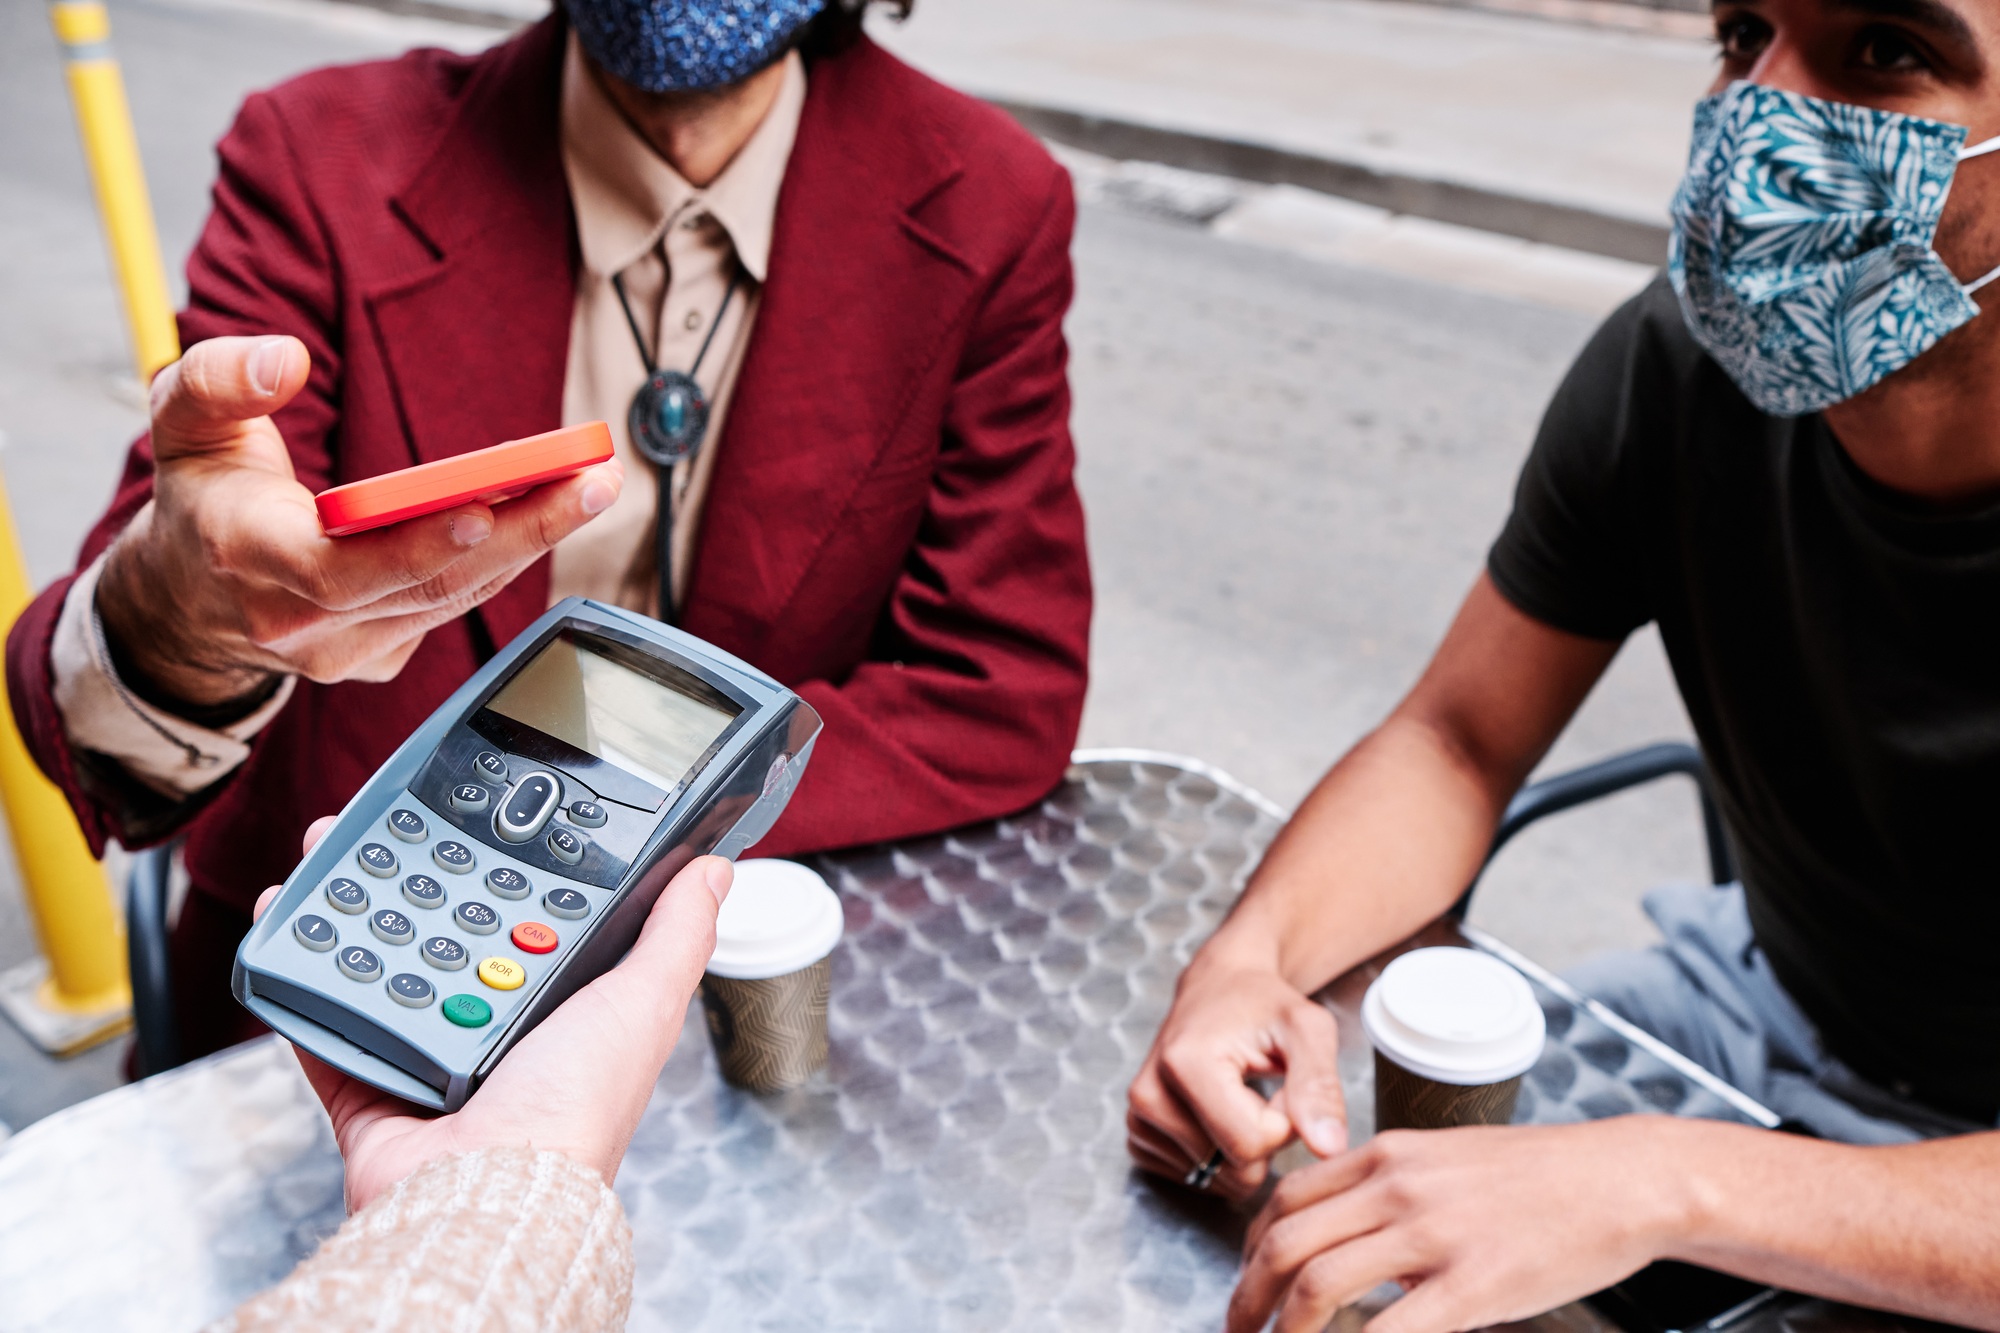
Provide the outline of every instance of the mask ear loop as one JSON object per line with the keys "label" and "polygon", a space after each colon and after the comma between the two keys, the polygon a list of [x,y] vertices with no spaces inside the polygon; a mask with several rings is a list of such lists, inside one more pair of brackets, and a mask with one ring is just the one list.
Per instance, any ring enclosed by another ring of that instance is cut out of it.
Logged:
{"label": "mask ear loop", "polygon": [[2000,265],[1991,270],[1971,283],[1962,285],[1961,291],[1969,297],[2000,277]]}
{"label": "mask ear loop", "polygon": [[[1996,136],[1969,147],[1961,148],[1958,155],[1959,162],[2000,151],[2000,136]],[[1965,295],[1970,296],[2000,278],[2000,266],[1997,266],[1971,283],[1962,285],[1961,290]]]}

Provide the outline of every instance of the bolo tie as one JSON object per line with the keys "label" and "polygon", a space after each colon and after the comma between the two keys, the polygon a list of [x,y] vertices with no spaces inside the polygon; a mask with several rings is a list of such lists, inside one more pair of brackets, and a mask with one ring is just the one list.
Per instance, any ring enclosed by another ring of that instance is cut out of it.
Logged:
{"label": "bolo tie", "polygon": [[709,401],[696,379],[742,278],[741,264],[735,264],[721,302],[690,368],[685,372],[658,366],[636,320],[620,273],[610,279],[649,376],[633,396],[628,412],[628,434],[637,452],[653,465],[658,489],[655,548],[659,587],[659,618],[670,625],[676,623],[672,584],[672,542],[673,526],[671,480],[673,468],[682,458],[693,458],[703,444],[711,412]]}

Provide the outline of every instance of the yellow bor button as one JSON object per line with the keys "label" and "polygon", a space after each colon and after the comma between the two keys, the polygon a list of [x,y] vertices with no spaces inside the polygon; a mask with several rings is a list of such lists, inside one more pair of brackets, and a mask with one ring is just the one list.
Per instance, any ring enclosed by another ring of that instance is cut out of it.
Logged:
{"label": "yellow bor button", "polygon": [[512,990],[523,986],[526,976],[525,969],[515,961],[501,957],[489,957],[479,964],[477,974],[481,981],[490,987],[501,990]]}

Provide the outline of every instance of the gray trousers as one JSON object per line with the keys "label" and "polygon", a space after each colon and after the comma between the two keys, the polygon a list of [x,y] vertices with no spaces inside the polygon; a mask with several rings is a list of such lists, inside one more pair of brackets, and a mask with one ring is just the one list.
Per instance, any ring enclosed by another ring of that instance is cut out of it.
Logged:
{"label": "gray trousers", "polygon": [[1816,1030],[1779,983],[1752,935],[1741,886],[1674,885],[1654,890],[1644,900],[1645,910],[1664,935],[1664,942],[1647,950],[1592,958],[1567,974],[1578,988],[1784,1117],[1827,1139],[1860,1144],[1889,1144],[1994,1128],[1947,1115],[1865,1079],[1825,1051]]}

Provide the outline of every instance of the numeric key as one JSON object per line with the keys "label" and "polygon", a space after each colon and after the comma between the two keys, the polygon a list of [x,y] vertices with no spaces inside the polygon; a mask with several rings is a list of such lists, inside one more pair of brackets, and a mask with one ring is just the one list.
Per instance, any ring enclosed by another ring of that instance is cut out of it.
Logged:
{"label": "numeric key", "polygon": [[496,932],[500,924],[500,917],[497,911],[488,904],[475,901],[461,902],[454,912],[454,918],[460,927],[473,934],[486,935]]}
{"label": "numeric key", "polygon": [[391,909],[383,909],[375,913],[370,919],[370,927],[374,934],[385,943],[396,945],[408,944],[414,937],[414,925],[408,917]]}
{"label": "numeric key", "polygon": [[367,910],[371,899],[368,892],[360,883],[343,877],[330,880],[324,888],[324,895],[329,904],[342,913],[357,915]]}
{"label": "numeric key", "polygon": [[425,909],[435,909],[443,906],[446,900],[446,892],[442,884],[430,876],[422,874],[413,874],[403,881],[402,892],[407,901],[417,907]]}
{"label": "numeric key", "polygon": [[357,861],[363,870],[377,878],[390,878],[397,874],[400,868],[399,857],[388,847],[378,843],[368,843],[359,848],[356,854]]}
{"label": "numeric key", "polygon": [[491,869],[485,877],[485,884],[490,891],[500,898],[517,901],[525,898],[532,891],[532,884],[528,877],[516,869],[503,866]]}
{"label": "numeric key", "polygon": [[466,845],[455,841],[440,842],[433,850],[433,860],[448,873],[463,874],[474,868],[476,861],[474,854]]}
{"label": "numeric key", "polygon": [[422,946],[421,953],[427,963],[442,970],[460,970],[467,964],[469,956],[464,946],[457,941],[443,936],[435,936],[427,939]]}
{"label": "numeric key", "polygon": [[358,946],[348,946],[340,950],[336,956],[337,965],[340,971],[351,979],[360,982],[371,982],[382,976],[382,966],[378,957],[368,949]]}

